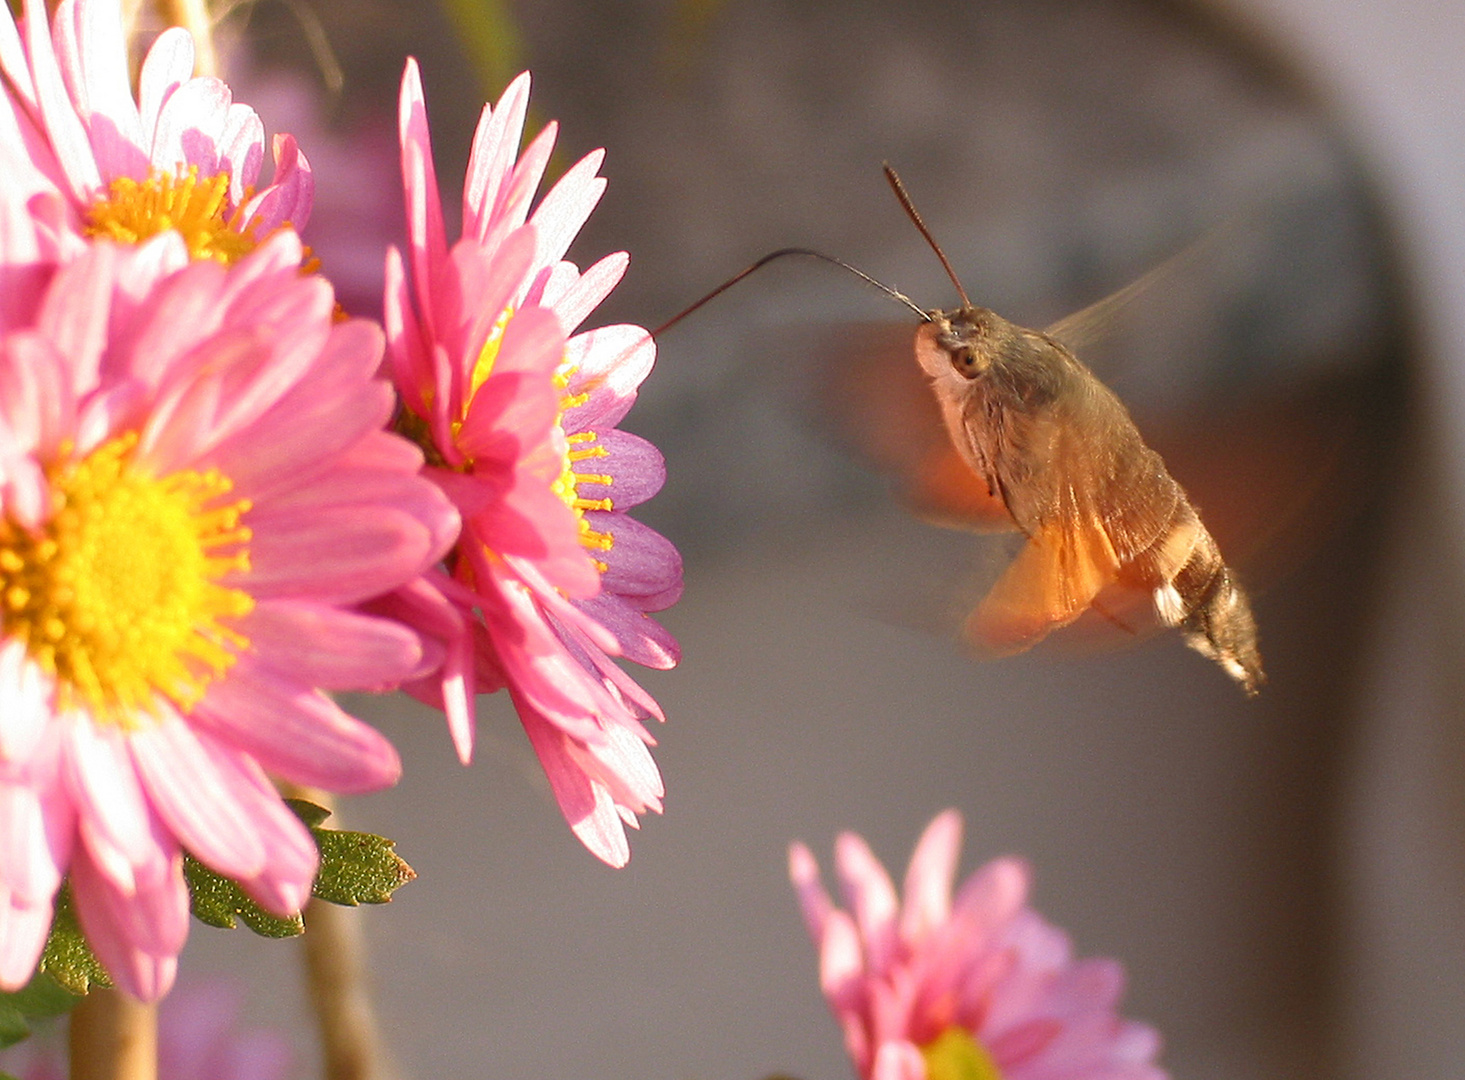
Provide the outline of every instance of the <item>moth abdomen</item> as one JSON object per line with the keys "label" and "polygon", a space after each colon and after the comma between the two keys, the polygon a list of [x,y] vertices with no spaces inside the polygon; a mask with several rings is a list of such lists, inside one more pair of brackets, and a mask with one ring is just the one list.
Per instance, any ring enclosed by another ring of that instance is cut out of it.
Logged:
{"label": "moth abdomen", "polygon": [[1257,631],[1249,600],[1221,556],[1217,544],[1187,504],[1188,518],[1170,534],[1185,533],[1190,546],[1189,555],[1168,581],[1162,581],[1154,590],[1155,609],[1160,622],[1180,628],[1189,645],[1219,663],[1249,696],[1255,695],[1265,678],[1256,641]]}

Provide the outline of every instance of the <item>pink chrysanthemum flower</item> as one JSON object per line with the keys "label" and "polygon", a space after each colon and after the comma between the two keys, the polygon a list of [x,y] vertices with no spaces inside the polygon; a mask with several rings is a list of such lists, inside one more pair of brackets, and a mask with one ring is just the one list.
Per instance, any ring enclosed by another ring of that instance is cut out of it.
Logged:
{"label": "pink chrysanthemum flower", "polygon": [[311,835],[279,797],[268,776],[339,792],[373,791],[396,781],[400,761],[386,739],[340,710],[322,690],[378,689],[426,671],[418,637],[392,621],[360,613],[356,606],[412,580],[441,557],[456,535],[457,513],[420,474],[420,452],[385,429],[395,397],[376,376],[384,345],[379,327],[363,321],[335,322],[330,285],[299,273],[300,240],[287,229],[230,268],[192,260],[175,232],[133,248],[100,242],[63,266],[32,300],[32,321],[0,332],[0,700],[0,988],[15,989],[29,978],[47,934],[55,896],[65,876],[81,926],[102,963],[125,990],[147,1000],[167,992],[188,927],[184,849],[280,915],[296,912],[309,896],[318,858]]}
{"label": "pink chrysanthemum flower", "polygon": [[952,888],[961,839],[961,816],[951,809],[935,817],[919,841],[905,878],[903,905],[887,873],[861,838],[846,832],[836,842],[836,865],[849,913],[836,909],[820,882],[817,861],[802,843],[790,848],[790,870],[808,927],[820,951],[821,986],[844,1032],[846,1047],[864,1080],[1164,1080],[1166,1074],[1153,1062],[1159,1051],[1159,1036],[1147,1026],[1123,1019],[1116,1012],[1124,977],[1118,962],[1099,959],[1074,961],[1068,937],[1025,906],[1030,874],[1021,860],[995,859],[970,876],[952,901]]}
{"label": "pink chrysanthemum flower", "polygon": [[530,214],[531,202],[550,155],[556,129],[552,123],[517,156],[530,87],[527,73],[514,81],[495,108],[485,107],[474,141],[464,192],[464,236],[448,249],[433,167],[425,106],[416,64],[409,60],[403,81],[400,120],[412,287],[396,250],[388,256],[385,314],[393,375],[404,405],[398,426],[424,445],[434,478],[461,511],[464,532],[435,588],[397,597],[395,614],[447,643],[448,658],[437,680],[419,692],[444,706],[459,754],[467,762],[472,748],[472,694],[507,687],[567,821],[593,854],[618,867],[630,857],[623,824],[636,825],[638,813],[661,810],[662,781],[646,746],[653,743],[641,720],[662,715],[656,704],[611,658],[620,656],[657,669],[672,667],[679,657],[675,640],[647,614],[672,605],[681,591],[681,560],[669,542],[625,513],[661,488],[663,459],[650,443],[616,429],[653,362],[655,345],[640,326],[613,326],[576,334],[577,327],[617,284],[629,261],[624,253],[609,256],[582,273],[562,256],[603,192],[599,150],[574,165]]}
{"label": "pink chrysanthemum flower", "polygon": [[192,257],[233,263],[283,224],[303,228],[311,208],[311,169],[290,135],[275,136],[273,147],[275,164],[272,182],[256,190],[265,151],[263,125],[253,109],[233,101],[229,87],[217,78],[193,77],[194,43],[187,31],[173,27],[159,36],[141,65],[137,99],[133,95],[119,0],[62,0],[48,25],[44,0],[24,0],[25,16],[18,27],[6,5],[0,13],[0,176],[0,197],[26,206],[71,238],[100,237],[133,244],[170,229],[182,234]]}

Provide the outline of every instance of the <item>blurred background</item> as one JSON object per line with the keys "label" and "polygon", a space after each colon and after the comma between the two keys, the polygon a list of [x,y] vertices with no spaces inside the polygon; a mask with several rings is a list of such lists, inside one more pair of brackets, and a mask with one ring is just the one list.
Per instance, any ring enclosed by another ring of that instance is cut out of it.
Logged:
{"label": "blurred background", "polygon": [[[1126,1012],[1161,1028],[1175,1078],[1458,1078],[1465,1055],[1465,935],[1458,519],[1465,441],[1464,127],[1457,58],[1465,44],[1465,6],[1310,0],[620,0],[301,1],[240,9],[225,22],[235,95],[301,141],[317,173],[317,206],[307,236],[355,313],[378,306],[382,249],[401,229],[394,104],[404,55],[420,58],[446,198],[455,199],[479,106],[522,66],[535,71],[533,125],[561,121],[559,169],[605,145],[610,190],[570,257],[630,250],[630,275],[592,321],[656,325],[768,249],[804,244],[847,260],[932,308],[955,304],[953,288],[886,188],[879,165],[895,164],[976,301],[1035,327],[1083,307],[1204,237],[1083,355],[1123,395],[1253,591],[1270,683],[1253,702],[1172,633],[1107,649],[1051,643],[1022,658],[978,664],[940,632],[940,596],[1004,549],[911,520],[868,464],[882,386],[864,345],[903,311],[834,268],[791,260],[773,266],[662,336],[658,366],[627,426],[659,443],[670,463],[668,487],[641,513],[686,555],[687,597],[664,617],[686,652],[679,670],[642,678],[669,714],[656,754],[668,788],[666,817],[646,821],[626,870],[603,868],[569,834],[506,700],[483,700],[476,765],[458,766],[440,716],[398,699],[355,703],[401,747],[407,774],[397,790],[343,806],[339,823],[390,835],[421,876],[385,909],[363,912],[387,1041],[403,1077],[595,1077],[601,1080],[833,1080],[851,1074],[784,873],[787,842],[801,837],[826,861],[839,829],[859,830],[897,875],[925,821],[949,805],[966,814],[965,871],[1000,853],[1025,854],[1036,868],[1036,908],[1072,933],[1079,953],[1121,957],[1130,973]],[[184,969],[247,977],[251,1019],[291,1029],[311,1062],[294,943],[194,926]]]}

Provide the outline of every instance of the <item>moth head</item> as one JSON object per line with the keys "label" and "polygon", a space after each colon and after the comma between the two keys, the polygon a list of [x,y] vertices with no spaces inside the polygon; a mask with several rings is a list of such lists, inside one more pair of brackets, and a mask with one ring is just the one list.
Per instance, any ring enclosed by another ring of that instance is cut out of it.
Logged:
{"label": "moth head", "polygon": [[932,311],[927,313],[933,343],[939,348],[957,374],[970,381],[983,375],[993,363],[993,336],[1001,320],[987,309],[965,306],[948,311]]}

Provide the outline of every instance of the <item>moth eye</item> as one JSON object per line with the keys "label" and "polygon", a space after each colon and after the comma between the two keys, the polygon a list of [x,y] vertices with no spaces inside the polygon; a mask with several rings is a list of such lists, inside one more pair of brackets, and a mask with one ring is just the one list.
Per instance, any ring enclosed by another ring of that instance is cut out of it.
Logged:
{"label": "moth eye", "polygon": [[952,354],[953,365],[960,374],[968,379],[976,379],[981,373],[974,354],[970,348],[964,348]]}

